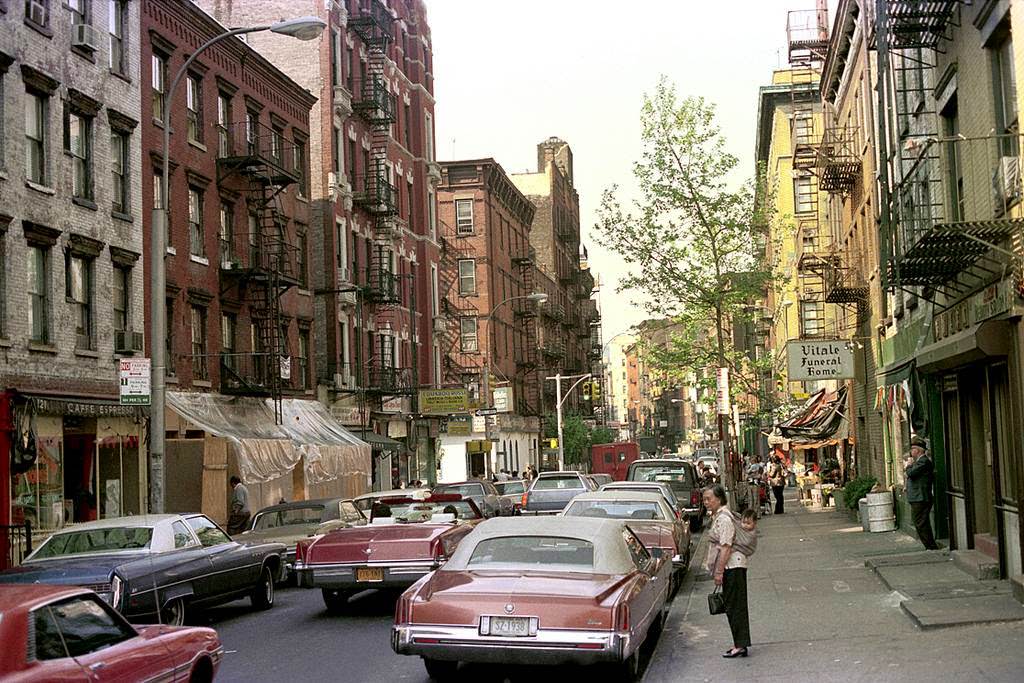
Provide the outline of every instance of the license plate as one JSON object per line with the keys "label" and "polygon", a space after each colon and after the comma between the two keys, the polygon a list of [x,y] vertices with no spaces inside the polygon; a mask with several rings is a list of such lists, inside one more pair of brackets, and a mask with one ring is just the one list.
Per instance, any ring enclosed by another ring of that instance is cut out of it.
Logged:
{"label": "license plate", "polygon": [[382,582],[384,578],[384,572],[383,568],[356,568],[356,580],[360,582]]}
{"label": "license plate", "polygon": [[530,619],[527,617],[490,617],[489,635],[498,636],[524,637],[529,635],[529,625]]}

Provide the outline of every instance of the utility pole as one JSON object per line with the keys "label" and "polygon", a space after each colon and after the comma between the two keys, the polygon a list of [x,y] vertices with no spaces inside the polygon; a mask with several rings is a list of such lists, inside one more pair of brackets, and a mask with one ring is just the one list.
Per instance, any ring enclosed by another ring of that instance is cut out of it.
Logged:
{"label": "utility pole", "polygon": [[[559,373],[552,377],[546,377],[545,380],[554,380],[556,383],[556,416],[557,428],[559,471],[564,470],[563,419],[562,412],[562,406],[564,402],[576,387],[582,382],[592,377],[592,373],[587,373],[582,375],[564,376]],[[568,390],[564,396],[562,395],[561,382],[563,379],[570,380],[576,380]]]}

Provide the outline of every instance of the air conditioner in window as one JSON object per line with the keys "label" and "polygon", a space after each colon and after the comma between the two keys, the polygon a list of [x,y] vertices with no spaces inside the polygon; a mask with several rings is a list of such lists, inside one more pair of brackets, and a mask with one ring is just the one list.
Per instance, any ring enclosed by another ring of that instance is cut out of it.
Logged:
{"label": "air conditioner in window", "polygon": [[1022,194],[1020,160],[1020,156],[1002,156],[999,160],[994,186],[997,201],[1005,203],[1009,203],[1020,199]]}
{"label": "air conditioner in window", "polygon": [[443,334],[447,332],[447,319],[444,317],[439,315],[434,317],[433,322],[433,332],[436,334]]}
{"label": "air conditioner in window", "polygon": [[340,304],[355,305],[357,302],[357,293],[354,291],[346,291],[340,293]]}
{"label": "air conditioner in window", "polygon": [[140,332],[136,332],[125,330],[116,330],[114,343],[115,347],[115,353],[125,354],[143,351],[143,334]]}
{"label": "air conditioner in window", "polygon": [[87,49],[85,50],[94,51],[98,50],[100,42],[99,33],[95,28],[87,24],[75,24],[72,28],[72,46]]}

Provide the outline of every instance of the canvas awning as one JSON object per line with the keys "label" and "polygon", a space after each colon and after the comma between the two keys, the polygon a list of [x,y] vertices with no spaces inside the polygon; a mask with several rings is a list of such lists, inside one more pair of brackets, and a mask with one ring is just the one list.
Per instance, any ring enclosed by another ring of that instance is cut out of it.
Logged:
{"label": "canvas awning", "polygon": [[370,471],[370,446],[355,436],[333,418],[324,406],[316,401],[297,399],[282,399],[283,424],[277,425],[271,400],[188,392],[167,392],[167,404],[185,420],[216,436],[224,438],[234,443],[241,477],[245,483],[264,483],[285,475],[302,460],[307,483],[315,484],[333,480],[346,475],[368,475]]}
{"label": "canvas awning", "polygon": [[1009,355],[1011,335],[1008,322],[1001,320],[988,320],[924,347],[917,355],[917,366],[924,372],[935,372],[946,370],[982,360],[988,357],[1004,356]]}
{"label": "canvas awning", "polygon": [[834,392],[821,390],[812,395],[800,410],[792,417],[778,425],[779,432],[786,438],[790,439],[791,449],[815,448],[836,443],[846,438],[849,430],[846,415],[847,386],[843,386]]}

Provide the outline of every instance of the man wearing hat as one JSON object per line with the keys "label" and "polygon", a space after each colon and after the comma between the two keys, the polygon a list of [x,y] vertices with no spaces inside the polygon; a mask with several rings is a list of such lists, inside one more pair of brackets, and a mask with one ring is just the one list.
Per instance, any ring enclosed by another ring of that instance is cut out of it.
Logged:
{"label": "man wearing hat", "polygon": [[928,453],[926,440],[920,436],[913,436],[910,443],[910,455],[904,460],[905,470],[907,499],[911,507],[914,524],[919,538],[927,550],[939,549],[931,529],[930,514],[933,502],[933,493],[934,465]]}

